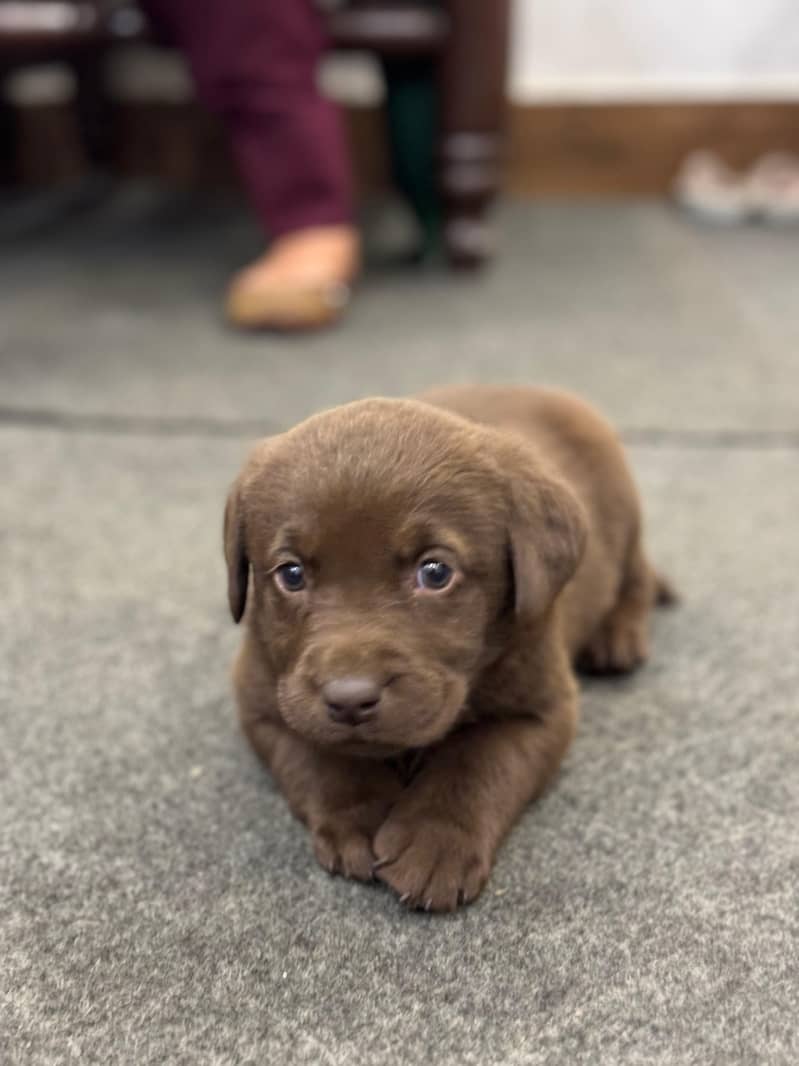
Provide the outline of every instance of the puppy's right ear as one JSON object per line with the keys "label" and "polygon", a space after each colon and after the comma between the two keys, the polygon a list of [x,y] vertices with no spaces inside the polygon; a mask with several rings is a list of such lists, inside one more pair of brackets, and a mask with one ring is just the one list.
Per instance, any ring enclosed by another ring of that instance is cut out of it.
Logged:
{"label": "puppy's right ear", "polygon": [[245,609],[249,576],[249,561],[246,550],[244,531],[244,518],[242,508],[242,498],[241,480],[239,477],[232,487],[228,496],[224,516],[224,550],[227,567],[228,581],[228,598],[231,614],[236,623],[240,622]]}

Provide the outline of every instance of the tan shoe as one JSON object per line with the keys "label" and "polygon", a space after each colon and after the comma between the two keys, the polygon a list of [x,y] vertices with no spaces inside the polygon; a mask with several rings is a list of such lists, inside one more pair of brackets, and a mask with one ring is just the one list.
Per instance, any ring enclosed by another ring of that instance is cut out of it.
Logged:
{"label": "tan shoe", "polygon": [[313,227],[290,233],[278,239],[264,256],[234,277],[227,294],[226,313],[229,321],[238,328],[255,329],[300,330],[321,328],[337,322],[349,303],[351,288],[360,264],[360,240],[356,230],[350,226]]}

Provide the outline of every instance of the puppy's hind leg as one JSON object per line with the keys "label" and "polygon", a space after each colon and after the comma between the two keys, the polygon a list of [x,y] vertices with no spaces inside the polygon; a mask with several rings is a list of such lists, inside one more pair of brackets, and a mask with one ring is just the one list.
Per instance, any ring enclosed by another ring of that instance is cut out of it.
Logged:
{"label": "puppy's hind leg", "polygon": [[644,556],[642,546],[639,539],[631,551],[616,601],[578,656],[578,666],[587,672],[601,674],[630,672],[647,660],[649,648],[649,616],[655,602],[671,602],[672,593],[670,588],[652,569]]}

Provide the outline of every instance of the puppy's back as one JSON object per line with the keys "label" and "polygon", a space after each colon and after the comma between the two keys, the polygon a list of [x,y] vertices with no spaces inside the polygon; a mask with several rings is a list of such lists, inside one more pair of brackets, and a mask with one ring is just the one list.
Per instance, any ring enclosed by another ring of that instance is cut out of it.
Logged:
{"label": "puppy's back", "polygon": [[615,431],[599,412],[579,397],[565,391],[551,388],[526,386],[457,385],[434,389],[419,395],[420,400],[457,413],[470,420],[521,434],[536,446],[541,458],[569,468],[572,454],[577,459],[575,475],[584,464],[586,450],[599,449],[602,457],[611,461],[619,457],[624,461]]}
{"label": "puppy's back", "polygon": [[422,394],[418,399],[462,415],[469,420],[503,429],[523,437],[533,446],[538,460],[545,463],[568,482],[588,505],[597,496],[597,504],[609,494],[637,509],[637,496],[620,441],[614,429],[599,412],[577,396],[561,390],[539,387],[475,385],[441,387]]}

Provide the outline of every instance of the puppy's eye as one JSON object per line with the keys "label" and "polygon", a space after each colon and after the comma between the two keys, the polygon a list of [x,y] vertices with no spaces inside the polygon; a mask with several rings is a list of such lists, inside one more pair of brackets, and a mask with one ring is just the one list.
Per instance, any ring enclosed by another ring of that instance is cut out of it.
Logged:
{"label": "puppy's eye", "polygon": [[416,581],[418,587],[432,591],[441,591],[449,586],[454,576],[453,568],[443,561],[432,559],[427,559],[420,564],[416,573]]}
{"label": "puppy's eye", "polygon": [[305,573],[302,564],[296,562],[292,562],[281,565],[274,571],[275,579],[280,587],[288,592],[298,592],[305,588]]}

